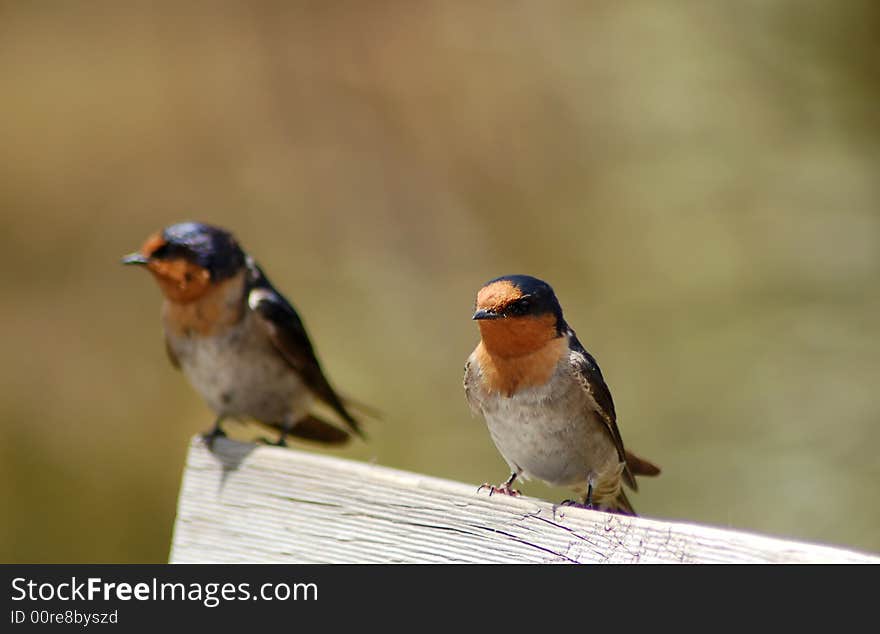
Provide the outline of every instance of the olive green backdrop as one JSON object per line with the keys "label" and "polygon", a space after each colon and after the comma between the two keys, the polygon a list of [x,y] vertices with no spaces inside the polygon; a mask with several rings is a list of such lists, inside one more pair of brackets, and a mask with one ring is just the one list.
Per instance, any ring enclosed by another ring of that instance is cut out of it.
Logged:
{"label": "olive green backdrop", "polygon": [[[139,562],[167,560],[179,483],[189,438],[210,426],[213,415],[165,358],[159,319],[159,291],[146,273],[119,265],[119,258],[165,224],[192,218],[230,227],[299,309],[331,380],[343,391],[383,410],[384,419],[369,426],[370,441],[329,453],[477,484],[508,475],[480,420],[470,416],[461,387],[463,363],[478,339],[470,318],[475,292],[484,281],[504,273],[531,273],[554,284],[571,325],[599,362],[615,397],[624,441],[665,469],[631,498],[641,514],[880,551],[877,448],[880,442],[880,7],[876,3],[771,0],[644,2],[292,2],[286,3],[0,2],[0,180],[3,361],[0,377],[0,562]],[[529,483],[524,492],[559,501],[567,492]]]}

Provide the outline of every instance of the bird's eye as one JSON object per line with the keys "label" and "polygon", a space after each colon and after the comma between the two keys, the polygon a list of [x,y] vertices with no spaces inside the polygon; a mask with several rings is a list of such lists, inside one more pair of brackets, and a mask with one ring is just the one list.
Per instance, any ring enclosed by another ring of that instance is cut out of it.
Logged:
{"label": "bird's eye", "polygon": [[169,243],[165,243],[151,252],[148,256],[155,259],[161,259],[165,257],[169,254]]}
{"label": "bird's eye", "polygon": [[527,313],[530,307],[530,302],[526,299],[520,299],[511,305],[510,310],[511,314],[519,316],[523,315]]}

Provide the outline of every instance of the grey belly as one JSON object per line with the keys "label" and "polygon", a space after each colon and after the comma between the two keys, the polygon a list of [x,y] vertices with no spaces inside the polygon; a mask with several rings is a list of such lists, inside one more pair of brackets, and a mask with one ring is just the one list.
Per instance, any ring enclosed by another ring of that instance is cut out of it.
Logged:
{"label": "grey belly", "polygon": [[585,484],[589,475],[599,476],[618,469],[619,457],[614,443],[580,386],[572,383],[570,388],[561,387],[557,381],[556,389],[545,387],[528,389],[511,397],[495,396],[484,399],[481,405],[491,437],[496,446],[511,468],[526,478],[536,478],[557,486],[570,486],[579,488]]}
{"label": "grey belly", "polygon": [[169,343],[181,364],[181,368],[189,381],[218,415],[240,418],[251,418],[268,423],[279,424],[298,420],[307,413],[312,403],[312,394],[278,353],[256,324],[247,316],[243,322],[220,337],[189,337],[169,338]]}

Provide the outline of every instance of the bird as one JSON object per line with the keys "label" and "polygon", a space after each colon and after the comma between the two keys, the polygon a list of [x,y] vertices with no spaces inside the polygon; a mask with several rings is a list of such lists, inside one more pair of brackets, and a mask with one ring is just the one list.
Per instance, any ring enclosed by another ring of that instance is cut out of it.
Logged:
{"label": "bird", "polygon": [[[222,425],[225,419],[255,420],[279,431],[275,445],[286,446],[288,436],[335,446],[346,443],[352,434],[366,438],[360,422],[350,413],[351,400],[341,397],[327,379],[300,316],[288,300],[273,286],[260,266],[245,252],[230,231],[210,224],[188,221],[172,224],[149,236],[138,251],[122,257],[123,264],[143,267],[152,274],[163,296],[162,319],[167,354],[172,364],[180,370],[217,416],[212,429],[204,435],[211,448],[216,438],[226,435]],[[341,420],[342,426],[327,421],[311,411],[316,402],[324,402]]]}
{"label": "bird", "polygon": [[464,391],[472,412],[483,417],[495,446],[512,471],[509,478],[501,485],[481,485],[492,494],[520,495],[513,485],[516,479],[537,479],[553,486],[567,487],[584,496],[582,502],[566,500],[567,504],[628,515],[636,515],[622,485],[637,491],[636,475],[658,476],[661,468],[625,449],[618,427],[613,399],[595,358],[585,349],[563,317],[562,309],[553,289],[547,282],[528,275],[507,275],[490,280],[477,291],[473,320],[477,321],[481,339],[465,363]]}

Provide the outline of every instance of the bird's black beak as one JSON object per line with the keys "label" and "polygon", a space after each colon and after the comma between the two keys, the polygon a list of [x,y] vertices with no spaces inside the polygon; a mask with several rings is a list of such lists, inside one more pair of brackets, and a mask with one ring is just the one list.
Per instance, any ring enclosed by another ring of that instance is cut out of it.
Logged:
{"label": "bird's black beak", "polygon": [[474,314],[472,318],[474,320],[491,320],[503,318],[503,315],[499,313],[492,310],[482,309],[478,309]]}
{"label": "bird's black beak", "polygon": [[126,265],[145,265],[149,262],[149,258],[139,253],[132,253],[127,255],[122,258],[121,262]]}

